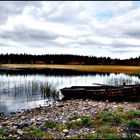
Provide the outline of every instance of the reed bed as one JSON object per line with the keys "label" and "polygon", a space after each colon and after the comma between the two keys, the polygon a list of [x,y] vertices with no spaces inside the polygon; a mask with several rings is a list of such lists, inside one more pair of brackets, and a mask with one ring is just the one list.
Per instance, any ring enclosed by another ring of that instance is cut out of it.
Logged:
{"label": "reed bed", "polygon": [[46,64],[47,65],[42,64],[38,65],[40,64],[3,64],[0,66],[2,66],[6,68],[48,68],[59,69],[63,69],[74,70],[79,71],[94,72],[116,73],[134,74],[140,74],[140,66],[120,66],[114,65],[116,66],[106,65],[66,65]]}

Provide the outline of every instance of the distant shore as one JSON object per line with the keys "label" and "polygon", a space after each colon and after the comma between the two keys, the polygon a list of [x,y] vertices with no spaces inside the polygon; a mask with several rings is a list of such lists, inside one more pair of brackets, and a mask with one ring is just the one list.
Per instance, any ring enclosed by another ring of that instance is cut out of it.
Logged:
{"label": "distant shore", "polygon": [[117,65],[119,66],[113,65],[115,66],[109,65],[68,65],[46,64],[1,64],[0,67],[7,69],[14,68],[39,68],[39,69],[43,68],[60,69],[69,70],[73,70],[87,72],[92,72],[90,73],[94,72],[111,73],[117,73],[134,74],[140,74],[140,66],[121,66]]}

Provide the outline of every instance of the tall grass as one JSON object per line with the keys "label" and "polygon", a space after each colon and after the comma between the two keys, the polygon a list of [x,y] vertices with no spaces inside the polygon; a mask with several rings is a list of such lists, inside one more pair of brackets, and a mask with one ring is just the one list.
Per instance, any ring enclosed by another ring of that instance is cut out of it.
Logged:
{"label": "tall grass", "polygon": [[18,83],[12,83],[13,85],[8,81],[8,83],[3,83],[5,84],[1,85],[0,84],[1,90],[2,93],[9,94],[9,95],[14,97],[18,97],[22,98],[22,97],[26,98],[25,97],[30,100],[32,100],[32,98],[43,98],[43,99],[51,97],[55,99],[58,99],[59,97],[58,91],[50,84],[51,83],[45,82],[31,81],[27,82],[25,81],[21,83],[20,82]]}
{"label": "tall grass", "polygon": [[2,66],[9,67],[13,67],[28,68],[26,67],[31,68],[47,68],[60,69],[64,69],[75,70],[80,71],[95,72],[102,72],[117,73],[135,74],[140,74],[140,66],[120,66],[114,65],[116,66],[106,65],[58,65],[54,64],[56,65],[52,64],[46,65],[30,64],[2,64]]}

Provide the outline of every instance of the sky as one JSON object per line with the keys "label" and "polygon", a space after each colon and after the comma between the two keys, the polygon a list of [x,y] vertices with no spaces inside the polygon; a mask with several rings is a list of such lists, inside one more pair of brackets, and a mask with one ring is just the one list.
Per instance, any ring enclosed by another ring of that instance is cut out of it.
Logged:
{"label": "sky", "polygon": [[118,58],[123,59],[139,57],[140,55],[140,1],[0,1],[0,54],[20,53],[35,54],[68,54],[88,56],[105,57]]}

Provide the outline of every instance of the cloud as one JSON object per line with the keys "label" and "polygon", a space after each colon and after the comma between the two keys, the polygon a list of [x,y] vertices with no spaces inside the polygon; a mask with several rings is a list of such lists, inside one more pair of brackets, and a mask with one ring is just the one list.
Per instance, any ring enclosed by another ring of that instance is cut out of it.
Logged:
{"label": "cloud", "polygon": [[[0,3],[0,11],[1,15],[0,20],[0,43],[1,53],[10,53],[16,50],[20,53],[20,52],[39,54],[48,52],[53,54],[57,53],[61,54],[63,53],[67,54],[69,53],[83,55],[106,56],[122,58],[131,56],[135,56],[136,52],[131,50],[136,50],[139,52],[140,43],[139,39],[140,35],[140,2],[126,1],[73,1],[74,2],[66,1],[16,1],[8,2],[4,1]],[[128,55],[121,56],[123,51],[123,54],[127,53]]]}

